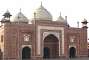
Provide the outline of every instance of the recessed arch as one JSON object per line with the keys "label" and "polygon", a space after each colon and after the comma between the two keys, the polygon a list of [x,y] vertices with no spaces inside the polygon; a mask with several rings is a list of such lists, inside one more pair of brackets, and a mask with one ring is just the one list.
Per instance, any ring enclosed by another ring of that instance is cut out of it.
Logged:
{"label": "recessed arch", "polygon": [[30,48],[26,46],[26,48],[25,46],[22,50],[22,60],[26,59],[30,59],[31,57],[31,48]]}
{"label": "recessed arch", "polygon": [[[54,35],[53,34],[49,34],[49,35],[45,37],[44,42],[44,51],[47,51],[45,52],[44,53],[44,57],[47,58],[55,58],[59,57],[59,42],[58,38]],[[45,49],[45,47],[46,47],[46,48]]]}

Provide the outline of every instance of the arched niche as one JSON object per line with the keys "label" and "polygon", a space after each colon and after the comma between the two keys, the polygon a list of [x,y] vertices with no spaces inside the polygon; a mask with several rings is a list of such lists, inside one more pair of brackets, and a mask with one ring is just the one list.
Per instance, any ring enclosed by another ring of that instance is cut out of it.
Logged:
{"label": "arched niche", "polygon": [[[44,57],[47,58],[58,58],[59,56],[59,50],[60,52],[59,47],[59,42],[58,38],[54,35],[52,34],[50,34],[44,38]],[[45,47],[46,47],[46,48],[45,49]],[[47,50],[47,48],[48,48],[48,49]]]}

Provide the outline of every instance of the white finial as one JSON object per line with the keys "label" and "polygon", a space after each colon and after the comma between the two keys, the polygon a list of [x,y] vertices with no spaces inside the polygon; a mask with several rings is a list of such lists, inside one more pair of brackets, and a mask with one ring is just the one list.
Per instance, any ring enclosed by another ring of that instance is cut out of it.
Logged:
{"label": "white finial", "polygon": [[41,2],[41,7],[42,5],[42,0]]}
{"label": "white finial", "polygon": [[79,29],[79,21],[77,21],[77,26]]}
{"label": "white finial", "polygon": [[61,17],[61,13],[60,11],[60,15]]}
{"label": "white finial", "polygon": [[36,20],[36,12],[34,12],[34,20]]}
{"label": "white finial", "polygon": [[67,16],[65,16],[65,20],[67,20]]}
{"label": "white finial", "polygon": [[21,7],[20,9],[20,14],[21,12]]}
{"label": "white finial", "polygon": [[8,9],[7,9],[6,13],[10,13]]}
{"label": "white finial", "polygon": [[88,21],[85,19],[84,17],[84,21]]}
{"label": "white finial", "polygon": [[65,16],[65,20],[67,24],[67,16]]}

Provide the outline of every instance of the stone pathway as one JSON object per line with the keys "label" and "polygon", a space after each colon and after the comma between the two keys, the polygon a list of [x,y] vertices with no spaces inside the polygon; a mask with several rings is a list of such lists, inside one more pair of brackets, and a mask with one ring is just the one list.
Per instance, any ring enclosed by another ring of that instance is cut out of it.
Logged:
{"label": "stone pathway", "polygon": [[89,60],[89,57],[85,57],[87,58],[74,58],[68,60]]}
{"label": "stone pathway", "polygon": [[61,59],[43,59],[46,60],[89,60],[89,57],[85,57],[87,58],[75,58],[65,59],[59,58]]}

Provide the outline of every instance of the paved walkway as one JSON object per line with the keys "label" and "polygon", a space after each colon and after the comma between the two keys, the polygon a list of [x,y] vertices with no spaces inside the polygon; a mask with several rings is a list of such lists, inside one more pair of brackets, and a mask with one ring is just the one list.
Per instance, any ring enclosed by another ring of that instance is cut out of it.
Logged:
{"label": "paved walkway", "polygon": [[80,57],[82,58],[73,58],[68,60],[89,60],[89,57],[84,58]]}
{"label": "paved walkway", "polygon": [[87,58],[75,58],[65,59],[59,58],[61,59],[43,59],[46,60],[89,60],[89,57],[85,57]]}

